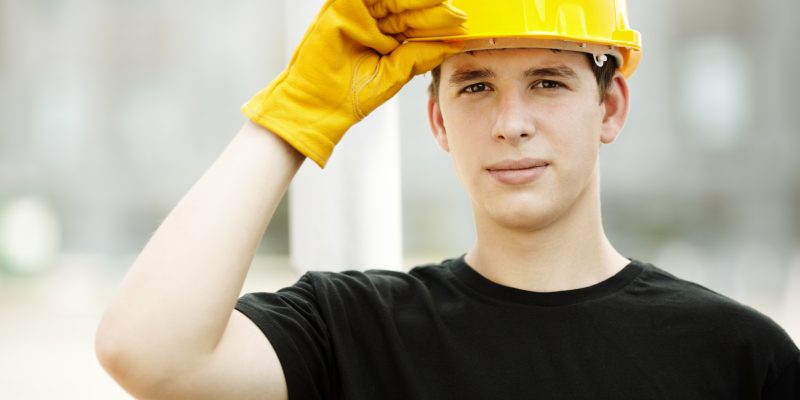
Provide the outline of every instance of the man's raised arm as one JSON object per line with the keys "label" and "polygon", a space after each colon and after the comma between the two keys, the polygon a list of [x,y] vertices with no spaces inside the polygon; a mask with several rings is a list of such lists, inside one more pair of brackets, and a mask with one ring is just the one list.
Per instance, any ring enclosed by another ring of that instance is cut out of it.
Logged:
{"label": "man's raised arm", "polygon": [[[134,396],[146,398],[173,398],[207,396],[214,398],[227,397],[250,398],[245,391],[237,395],[236,389],[256,389],[266,393],[286,393],[276,356],[258,329],[244,317],[232,312],[254,254],[269,221],[303,159],[301,155],[276,136],[253,124],[247,122],[211,167],[180,201],[159,227],[132,266],[112,304],[106,312],[97,334],[97,351],[102,364],[117,381]],[[279,374],[271,380],[269,367]],[[230,386],[219,387],[220,380],[230,382]]]}
{"label": "man's raised arm", "polygon": [[287,398],[287,387],[276,353],[259,329],[251,321],[233,309],[262,235],[305,155],[324,167],[335,145],[348,128],[391,97],[413,76],[431,69],[460,47],[443,43],[403,43],[402,39],[427,33],[456,34],[463,32],[464,15],[442,4],[442,0],[328,0],[297,49],[287,69],[242,108],[249,120],[220,156],[163,221],[132,266],[97,330],[96,348],[102,364],[123,387],[136,397],[173,399],[230,398]]}

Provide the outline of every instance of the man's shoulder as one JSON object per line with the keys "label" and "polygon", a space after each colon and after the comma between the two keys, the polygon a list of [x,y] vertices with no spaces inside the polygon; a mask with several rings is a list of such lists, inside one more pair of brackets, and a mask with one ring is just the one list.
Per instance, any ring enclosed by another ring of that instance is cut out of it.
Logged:
{"label": "man's shoulder", "polygon": [[640,290],[653,294],[647,298],[654,310],[664,310],[678,320],[693,321],[724,336],[742,341],[764,342],[780,346],[787,350],[798,351],[785,330],[767,315],[752,307],[698,283],[678,277],[667,271],[648,263],[641,263],[645,268],[632,291]]}
{"label": "man's shoulder", "polygon": [[348,269],[340,271],[321,271],[313,270],[306,273],[301,279],[313,281],[318,281],[337,282],[347,284],[369,281],[378,284],[392,284],[405,282],[411,280],[416,280],[425,279],[431,276],[447,274],[450,265],[455,259],[451,258],[438,262],[434,262],[415,265],[406,271],[402,271],[386,268],[373,268],[364,270]]}
{"label": "man's shoulder", "polygon": [[347,270],[337,272],[323,271],[308,271],[299,281],[313,287],[316,291],[333,292],[341,292],[365,295],[378,295],[382,297],[415,293],[428,290],[429,286],[447,280],[450,275],[449,266],[453,259],[447,259],[438,263],[431,263],[418,265],[407,271],[399,271],[387,269]]}
{"label": "man's shoulder", "polygon": [[757,316],[763,315],[756,310],[736,300],[697,282],[681,278],[663,269],[652,264],[639,261],[633,261],[643,266],[643,271],[637,282],[642,290],[658,295],[658,300],[670,305],[706,311],[711,310],[720,312],[725,311],[746,315]]}

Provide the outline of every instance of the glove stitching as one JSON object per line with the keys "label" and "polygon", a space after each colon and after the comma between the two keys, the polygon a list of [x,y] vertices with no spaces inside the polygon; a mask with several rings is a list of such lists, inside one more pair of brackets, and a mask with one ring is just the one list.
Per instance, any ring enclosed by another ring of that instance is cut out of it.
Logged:
{"label": "glove stitching", "polygon": [[351,88],[352,104],[355,116],[359,120],[360,120],[366,117],[366,113],[362,111],[358,97],[358,93],[372,81],[377,74],[377,65],[375,70],[372,74],[364,78],[363,82],[358,82],[358,73],[362,64],[369,56],[369,54],[363,54],[357,61],[353,69],[351,81]]}

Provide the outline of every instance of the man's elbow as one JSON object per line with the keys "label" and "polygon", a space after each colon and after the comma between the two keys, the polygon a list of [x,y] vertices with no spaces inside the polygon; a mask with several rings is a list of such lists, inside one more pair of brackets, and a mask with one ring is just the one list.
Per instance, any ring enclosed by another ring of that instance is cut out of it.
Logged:
{"label": "man's elbow", "polygon": [[148,360],[146,352],[138,351],[133,339],[105,319],[99,326],[95,338],[95,353],[100,364],[117,383],[130,394],[137,398],[155,399],[166,381],[166,375],[163,366]]}

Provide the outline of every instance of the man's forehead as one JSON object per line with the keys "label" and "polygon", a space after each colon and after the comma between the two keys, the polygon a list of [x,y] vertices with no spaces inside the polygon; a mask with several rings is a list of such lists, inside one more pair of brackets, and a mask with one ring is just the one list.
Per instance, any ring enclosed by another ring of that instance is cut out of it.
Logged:
{"label": "man's forehead", "polygon": [[571,64],[584,63],[585,54],[578,52],[557,50],[553,49],[527,48],[510,48],[508,49],[495,49],[470,51],[457,54],[447,59],[442,65],[442,67],[451,71],[462,68],[466,66],[484,66],[493,64],[497,64],[498,66],[507,65],[511,62],[533,66],[539,65],[541,66],[559,64],[574,66]]}
{"label": "man's forehead", "polygon": [[478,77],[491,77],[503,73],[509,73],[530,76],[549,75],[572,79],[577,79],[582,68],[591,73],[583,53],[548,49],[525,49],[499,49],[471,51],[454,55],[442,64],[442,72],[446,79],[462,81],[471,75]]}

